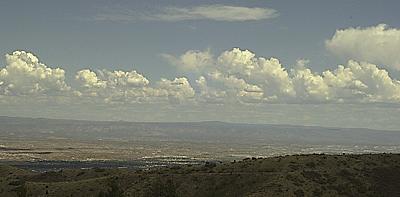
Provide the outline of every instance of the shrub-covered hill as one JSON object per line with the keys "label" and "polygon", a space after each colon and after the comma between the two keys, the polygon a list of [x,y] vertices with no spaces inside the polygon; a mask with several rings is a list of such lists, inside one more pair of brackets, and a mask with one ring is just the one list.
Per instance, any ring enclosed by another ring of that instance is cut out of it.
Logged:
{"label": "shrub-covered hill", "polygon": [[296,155],[261,159],[257,158],[246,159],[241,161],[226,163],[208,163],[202,166],[180,166],[157,168],[144,171],[132,171],[125,169],[100,169],[78,170],[68,169],[57,172],[35,173],[7,166],[0,166],[0,196],[400,196],[400,154],[367,154],[365,155]]}

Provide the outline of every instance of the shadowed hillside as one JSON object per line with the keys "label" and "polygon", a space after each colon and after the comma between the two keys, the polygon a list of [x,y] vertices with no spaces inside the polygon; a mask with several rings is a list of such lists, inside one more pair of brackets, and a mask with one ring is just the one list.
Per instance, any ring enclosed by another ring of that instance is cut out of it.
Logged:
{"label": "shadowed hillside", "polygon": [[36,173],[7,166],[0,166],[0,196],[400,196],[400,190],[400,154],[367,154],[365,155],[298,155],[269,158],[251,158],[240,161],[225,163],[217,163],[209,162],[204,165],[191,165],[156,168],[140,171],[132,171],[125,169],[92,169],[80,170],[68,169],[56,172]]}

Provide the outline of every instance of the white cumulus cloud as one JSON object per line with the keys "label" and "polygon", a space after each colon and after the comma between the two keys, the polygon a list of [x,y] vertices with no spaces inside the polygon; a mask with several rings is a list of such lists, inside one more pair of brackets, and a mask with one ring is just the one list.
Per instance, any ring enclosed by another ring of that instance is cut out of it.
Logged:
{"label": "white cumulus cloud", "polygon": [[159,91],[164,91],[165,93],[171,100],[176,102],[176,101],[180,102],[194,97],[195,96],[195,92],[193,88],[191,86],[187,78],[183,77],[179,78],[175,78],[174,80],[162,79],[158,82],[157,83],[156,90]]}
{"label": "white cumulus cloud", "polygon": [[378,24],[380,25],[363,28],[350,28],[338,30],[336,32],[331,39],[326,41],[326,49],[339,57],[347,60],[352,59],[360,61],[364,61],[387,66],[395,69],[400,70],[400,57],[399,53],[400,49],[400,29],[392,28],[388,28],[388,26],[384,24]]}
{"label": "white cumulus cloud", "polygon": [[[340,65],[334,70],[327,70],[321,73],[314,72],[309,68],[307,68],[307,61],[303,60],[299,61],[297,66],[289,71],[282,65],[278,59],[274,58],[257,57],[255,53],[237,48],[231,50],[225,51],[215,58],[207,52],[193,51],[188,52],[170,62],[177,64],[177,67],[190,68],[186,71],[195,73],[199,76],[196,82],[199,94],[197,96],[198,100],[206,102],[231,102],[254,103],[272,102],[291,103],[327,103],[331,102],[335,103],[348,102],[400,102],[400,81],[391,78],[386,70],[378,67],[377,65],[365,62],[359,62],[352,60],[348,61],[347,65]],[[194,64],[193,61],[185,61],[185,56],[193,56],[188,59],[195,59],[200,54],[207,54],[207,63],[201,66]]]}
{"label": "white cumulus cloud", "polygon": [[85,69],[77,72],[75,79],[79,82],[80,88],[79,87],[80,96],[96,98],[104,101],[107,103],[133,103],[156,102],[166,101],[177,102],[182,102],[194,96],[194,91],[186,78],[176,78],[173,80],[162,79],[153,85],[150,85],[150,81],[141,74],[134,70],[132,71],[117,71],[99,70],[95,72],[88,69]]}
{"label": "white cumulus cloud", "polygon": [[195,72],[199,72],[203,71],[208,67],[213,65],[214,63],[213,55],[211,54],[210,50],[203,51],[197,50],[189,50],[179,57],[178,58],[168,54],[162,54],[162,58],[163,57],[168,60],[171,64],[176,65],[179,70],[184,71]]}
{"label": "white cumulus cloud", "polygon": [[0,94],[12,96],[15,95],[41,95],[45,94],[50,95],[57,95],[62,94],[70,90],[70,87],[65,82],[65,71],[60,68],[51,68],[40,62],[38,58],[31,53],[23,51],[16,51],[11,54],[6,54],[6,66],[0,70]]}
{"label": "white cumulus cloud", "polygon": [[[168,58],[175,60],[170,62],[174,63],[179,67],[188,72],[193,72],[200,75],[196,82],[200,90],[202,97],[207,100],[237,100],[241,102],[263,102],[277,100],[278,98],[286,99],[295,95],[292,84],[287,71],[280,63],[278,59],[274,58],[267,59],[263,57],[258,57],[252,52],[248,50],[242,50],[238,48],[234,48],[231,50],[222,52],[218,57],[214,58],[209,51],[189,51],[177,58]],[[188,59],[192,60],[196,59],[207,60],[205,61],[198,61],[202,64],[195,64],[194,61],[185,61]]]}

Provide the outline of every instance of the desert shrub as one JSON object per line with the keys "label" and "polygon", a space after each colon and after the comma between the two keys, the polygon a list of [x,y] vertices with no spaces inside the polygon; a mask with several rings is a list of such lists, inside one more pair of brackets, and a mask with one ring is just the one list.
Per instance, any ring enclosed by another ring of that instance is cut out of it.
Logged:
{"label": "desert shrub", "polygon": [[294,175],[288,174],[286,177],[287,180],[291,181],[294,185],[298,186],[302,186],[304,182],[304,180],[300,179],[298,176]]}
{"label": "desert shrub", "polygon": [[177,196],[176,191],[176,186],[172,180],[170,179],[166,181],[161,180],[163,179],[157,178],[146,192],[145,196],[154,197],[152,196],[169,197],[173,197]]}
{"label": "desert shrub", "polygon": [[110,185],[111,189],[108,194],[107,196],[110,197],[121,197],[123,196],[123,192],[118,183],[114,180],[110,183]]}
{"label": "desert shrub", "polygon": [[205,167],[209,168],[213,168],[217,166],[218,165],[214,162],[210,162],[208,160],[205,164]]}
{"label": "desert shrub", "polygon": [[300,169],[301,168],[297,165],[296,165],[291,164],[287,166],[293,171],[296,171]]}
{"label": "desert shrub", "polygon": [[323,194],[323,192],[319,189],[318,188],[314,190],[313,189],[312,196],[317,197],[324,195]]}
{"label": "desert shrub", "polygon": [[352,174],[350,173],[351,172],[346,169],[343,169],[337,174],[343,177],[350,178],[352,178]]}
{"label": "desert shrub", "polygon": [[98,195],[98,197],[106,197],[106,193],[104,191],[100,191]]}
{"label": "desert shrub", "polygon": [[94,171],[97,172],[105,172],[105,169],[101,168],[94,168]]}
{"label": "desert shrub", "polygon": [[294,192],[294,193],[296,197],[304,197],[304,191],[301,189],[299,189]]}
{"label": "desert shrub", "polygon": [[306,163],[306,166],[310,168],[315,168],[316,166],[317,165],[313,162],[310,162]]}
{"label": "desert shrub", "polygon": [[355,196],[352,193],[351,186],[349,185],[343,184],[339,184],[336,188],[336,189],[338,193],[338,194],[348,196]]}
{"label": "desert shrub", "polygon": [[22,184],[23,182],[20,180],[14,180],[10,182],[9,185],[13,186],[17,186]]}
{"label": "desert shrub", "polygon": [[328,177],[327,180],[327,182],[331,184],[337,181],[337,178],[335,177]]}
{"label": "desert shrub", "polygon": [[178,165],[173,165],[175,166],[171,166],[170,169],[173,170],[180,170],[182,167]]}
{"label": "desert shrub", "polygon": [[18,196],[27,196],[27,189],[25,185],[22,185],[17,188],[18,189],[17,194],[18,192]]}
{"label": "desert shrub", "polygon": [[326,182],[322,176],[322,175],[317,172],[313,171],[303,171],[302,173],[303,177],[308,178],[306,179],[311,180],[318,183],[322,184],[326,183]]}

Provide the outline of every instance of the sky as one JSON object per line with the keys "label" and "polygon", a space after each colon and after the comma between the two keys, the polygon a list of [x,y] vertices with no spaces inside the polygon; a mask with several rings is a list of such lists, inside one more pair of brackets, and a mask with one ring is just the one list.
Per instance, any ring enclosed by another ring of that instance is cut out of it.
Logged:
{"label": "sky", "polygon": [[101,120],[156,121],[194,121],[215,120],[233,122],[353,127],[398,130],[400,126],[400,55],[400,26],[399,1],[342,0],[338,1],[281,1],[112,1],[99,0],[77,1],[59,1],[49,0],[25,1],[0,1],[0,115]]}

